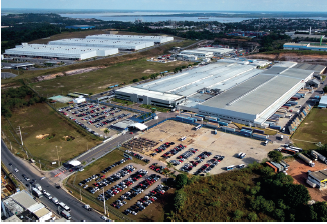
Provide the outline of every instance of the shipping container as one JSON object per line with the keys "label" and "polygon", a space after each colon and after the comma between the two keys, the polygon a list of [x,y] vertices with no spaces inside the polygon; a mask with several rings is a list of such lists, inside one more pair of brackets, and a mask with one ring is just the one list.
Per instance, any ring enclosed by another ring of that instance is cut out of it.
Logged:
{"label": "shipping container", "polygon": [[231,132],[235,132],[235,129],[227,127],[221,127],[222,130]]}
{"label": "shipping container", "polygon": [[313,161],[309,158],[302,154],[298,154],[299,158],[300,158],[308,164],[309,166],[314,167],[315,166],[315,162],[314,164]]}
{"label": "shipping container", "polygon": [[228,123],[220,121],[218,121],[218,124],[222,126],[228,126]]}
{"label": "shipping container", "polygon": [[284,148],[283,149],[282,147],[281,152],[286,153],[292,155],[296,154],[296,152],[295,151]]}
{"label": "shipping container", "polygon": [[252,134],[253,137],[256,138],[263,140],[264,140],[268,139],[269,135],[256,134]]}
{"label": "shipping container", "polygon": [[282,129],[281,126],[278,126],[270,125],[270,128],[280,130]]}
{"label": "shipping container", "polygon": [[254,133],[265,134],[264,130],[254,129],[253,130]]}
{"label": "shipping container", "polygon": [[281,172],[285,170],[285,169],[281,164],[271,161],[270,163],[276,167],[277,167],[279,173],[280,172]]}

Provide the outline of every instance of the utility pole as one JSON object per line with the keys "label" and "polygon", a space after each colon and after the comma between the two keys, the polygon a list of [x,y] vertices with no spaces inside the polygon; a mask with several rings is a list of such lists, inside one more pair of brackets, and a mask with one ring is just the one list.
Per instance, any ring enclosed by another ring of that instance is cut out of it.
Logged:
{"label": "utility pole", "polygon": [[59,156],[57,146],[56,147],[57,154],[58,160],[58,166],[60,166],[59,160]]}
{"label": "utility pole", "polygon": [[104,213],[106,216],[106,211],[105,202],[104,191],[104,187],[103,190],[103,195],[104,209]]}
{"label": "utility pole", "polygon": [[19,132],[21,140],[21,144],[23,147],[23,143],[22,136],[20,127],[19,125],[17,129],[19,129],[17,131]]}

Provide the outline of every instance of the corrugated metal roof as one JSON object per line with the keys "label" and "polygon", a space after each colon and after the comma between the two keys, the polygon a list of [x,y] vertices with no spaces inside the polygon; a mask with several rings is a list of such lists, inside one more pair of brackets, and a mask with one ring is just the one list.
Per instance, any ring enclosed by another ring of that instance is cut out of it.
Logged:
{"label": "corrugated metal roof", "polygon": [[21,191],[19,192],[18,192],[11,196],[13,200],[14,200],[18,203],[24,208],[27,209],[32,206],[38,203],[33,199],[31,195],[27,194],[25,191]]}
{"label": "corrugated metal roof", "polygon": [[39,203],[35,204],[29,207],[28,210],[33,213],[45,207],[43,204]]}

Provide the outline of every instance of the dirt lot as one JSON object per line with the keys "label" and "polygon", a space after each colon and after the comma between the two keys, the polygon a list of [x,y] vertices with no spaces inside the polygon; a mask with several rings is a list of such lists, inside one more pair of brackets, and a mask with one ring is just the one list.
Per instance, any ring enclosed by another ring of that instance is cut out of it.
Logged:
{"label": "dirt lot", "polygon": [[258,53],[260,54],[256,54],[247,56],[247,58],[265,59],[268,60],[278,60],[293,61],[302,63],[307,62],[313,63],[314,62],[318,62],[322,64],[326,64],[327,60],[327,55],[299,55],[295,53],[288,53],[268,54],[264,54]]}
{"label": "dirt lot", "polygon": [[[225,156],[225,159],[209,173],[216,174],[224,172],[226,166],[244,164],[246,165],[255,161],[260,162],[267,157],[268,152],[279,147],[279,144],[268,144],[268,146],[263,146],[261,141],[226,133],[220,132],[215,136],[212,129],[202,128],[197,131],[193,130],[193,126],[191,125],[173,121],[167,121],[148,131],[141,135],[141,137],[156,141],[169,142],[175,142],[175,145],[182,143],[188,147],[176,155],[171,157],[167,161],[173,160],[181,154],[191,148],[199,149],[199,151],[175,168],[178,169],[186,163],[192,160],[203,151],[208,151],[212,152],[212,155],[206,159],[190,172],[192,173],[202,166],[206,161],[211,159],[216,155],[221,155]],[[163,152],[157,154],[152,158],[163,160],[160,156],[174,147],[172,146]],[[155,147],[151,149],[144,149],[142,153],[149,155],[154,152]],[[245,158],[243,159],[236,158],[236,154],[243,152],[247,154]],[[178,139],[186,135],[186,140],[182,142]],[[162,144],[158,143],[157,147]]]}
{"label": "dirt lot", "polygon": [[304,162],[302,160],[296,159],[297,160],[289,161],[285,160],[290,166],[288,169],[287,173],[293,177],[294,179],[294,183],[303,184],[308,190],[310,194],[312,199],[316,201],[327,201],[327,189],[321,190],[320,190],[316,188],[311,188],[307,183],[306,185],[307,173],[308,170],[315,171],[321,170],[327,168],[327,165],[321,162],[317,161],[315,163],[315,167],[311,167],[309,166]]}

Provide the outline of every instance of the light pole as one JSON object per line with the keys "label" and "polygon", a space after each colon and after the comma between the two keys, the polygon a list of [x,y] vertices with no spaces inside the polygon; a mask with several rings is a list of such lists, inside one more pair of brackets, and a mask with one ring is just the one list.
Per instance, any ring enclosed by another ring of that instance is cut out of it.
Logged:
{"label": "light pole", "polygon": [[56,147],[57,154],[58,160],[58,166],[60,166],[59,161],[59,156],[57,146]]}

